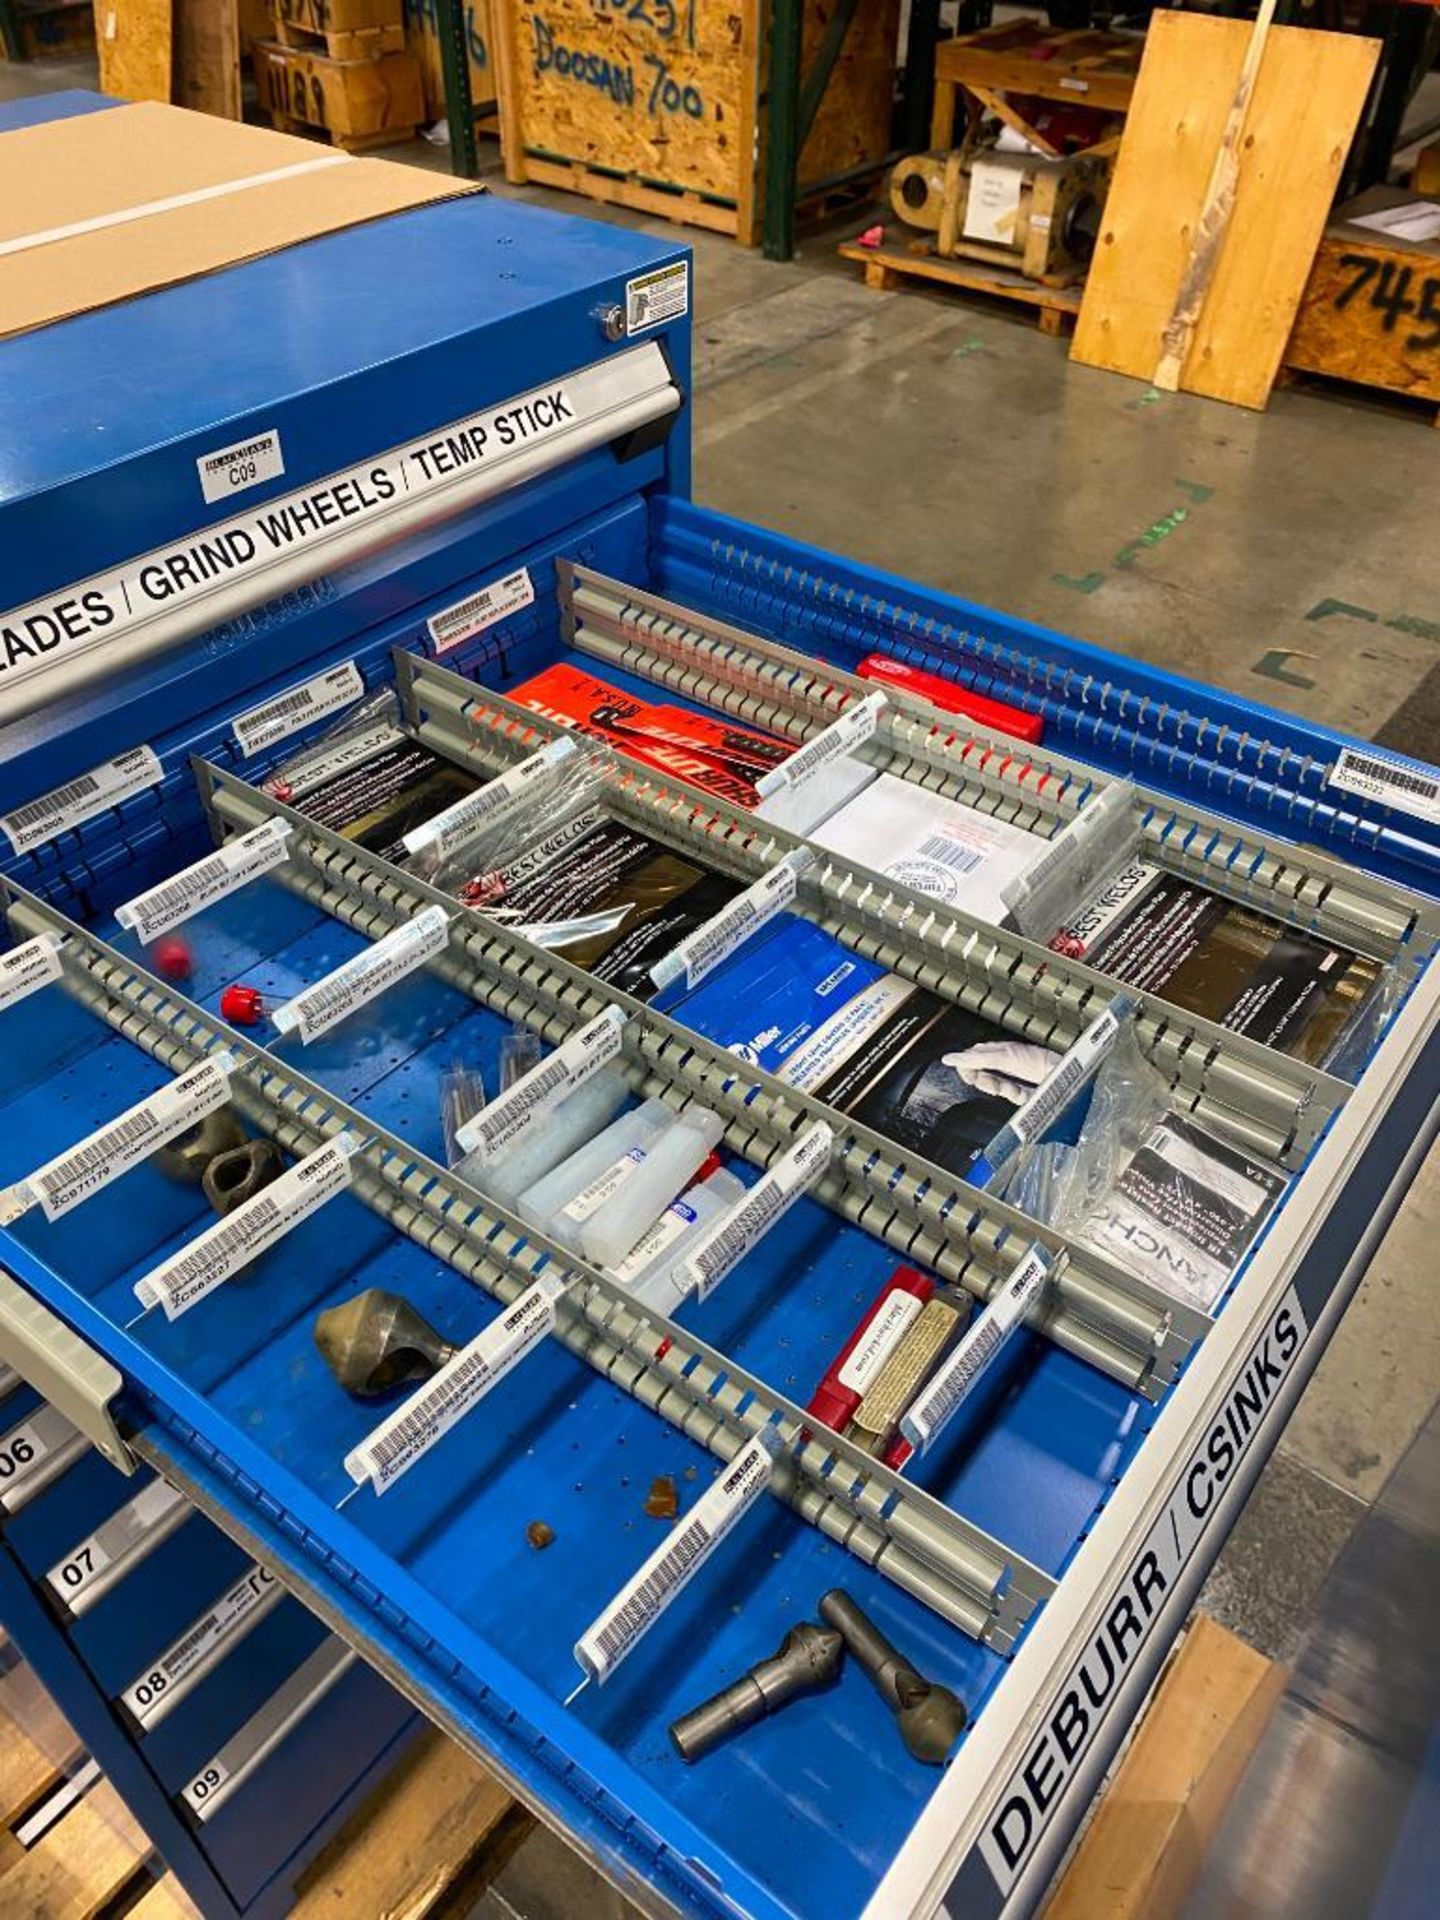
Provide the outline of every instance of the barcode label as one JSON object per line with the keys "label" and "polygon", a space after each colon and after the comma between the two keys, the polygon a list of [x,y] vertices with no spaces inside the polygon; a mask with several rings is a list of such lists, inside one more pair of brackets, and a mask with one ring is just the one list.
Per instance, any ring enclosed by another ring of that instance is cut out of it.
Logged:
{"label": "barcode label", "polygon": [[833,1145],[833,1130],[823,1122],[815,1122],[751,1189],[725,1212],[680,1265],[678,1276],[682,1290],[694,1290],[698,1298],[705,1299],[752,1247],[821,1175],[828,1165]]}
{"label": "barcode label", "polygon": [[1382,756],[1362,753],[1348,748],[1341,751],[1327,778],[1327,784],[1382,803],[1410,815],[1433,822],[1440,822],[1440,775],[1418,766],[1409,766]]}
{"label": "barcode label", "polygon": [[575,1091],[620,1053],[625,1017],[619,1009],[611,1007],[568,1038],[551,1056],[541,1061],[457,1130],[456,1140],[464,1152],[474,1154],[483,1166],[509,1145],[563,1098]]}
{"label": "barcode label", "polygon": [[941,833],[923,836],[916,849],[916,856],[935,861],[958,873],[965,874],[972,872],[988,858],[988,850],[977,849]]}
{"label": "barcode label", "polygon": [[0,1437],[0,1507],[12,1512],[24,1504],[32,1484],[40,1475],[46,1462],[61,1449],[70,1445],[77,1438],[74,1426],[52,1406],[45,1405]]}
{"label": "barcode label", "polygon": [[312,722],[359,699],[364,690],[363,680],[353,659],[288,690],[233,719],[232,730],[240,754],[247,759]]}
{"label": "barcode label", "polygon": [[212,504],[284,475],[285,468],[278,430],[272,429],[257,434],[250,439],[200,456],[196,462],[203,498],[207,504]]}
{"label": "barcode label", "polygon": [[543,1274],[537,1284],[526,1291],[460,1352],[454,1355],[410,1401],[376,1429],[344,1460],[345,1471],[357,1486],[369,1480],[377,1495],[382,1494],[554,1328],[556,1302],[565,1284],[557,1277]]}
{"label": "barcode label", "polygon": [[806,849],[787,855],[777,866],[735,898],[714,917],[683,939],[651,969],[651,979],[660,990],[681,979],[691,989],[779,912],[788,907],[795,899],[798,875],[815,857]]}
{"label": "barcode label", "polygon": [[224,1053],[199,1064],[32,1174],[18,1187],[10,1190],[21,1210],[38,1199],[48,1221],[54,1221],[230,1099],[231,1054]]}
{"label": "barcode label", "polygon": [[275,1026],[282,1034],[296,1029],[305,1046],[440,953],[447,944],[449,918],[443,907],[431,906],[277,1009],[273,1017]]}
{"label": "barcode label", "polygon": [[1024,1317],[1046,1282],[1051,1258],[1038,1243],[1032,1243],[1005,1285],[978,1315],[943,1365],[900,1420],[901,1433],[922,1455],[929,1449]]}
{"label": "barcode label", "polygon": [[147,943],[278,865],[287,857],[286,841],[292,829],[288,822],[276,818],[228,842],[225,846],[115,910],[117,922]]}
{"label": "barcode label", "polygon": [[511,613],[534,602],[535,591],[528,569],[522,568],[431,617],[426,624],[437,653],[443,653],[497,623]]}
{"label": "barcode label", "polygon": [[648,1560],[575,1644],[575,1659],[589,1676],[603,1684],[764,1490],[772,1476],[774,1461],[771,1439],[764,1435],[748,1443],[721,1473],[689,1515]]}
{"label": "barcode label", "polygon": [[23,853],[84,822],[137,793],[162,781],[163,765],[149,746],[137,746],[70,782],[0,817],[0,825],[16,853]]}
{"label": "barcode label", "polygon": [[566,737],[555,741],[405,835],[402,843],[410,854],[431,848],[439,859],[448,859],[484,829],[493,828],[525,804],[532,803],[554,782],[556,771],[579,750],[573,739]]}
{"label": "barcode label", "polygon": [[163,1480],[157,1479],[141,1490],[46,1574],[47,1585],[72,1614],[84,1611],[92,1589],[112,1565],[128,1556],[145,1537],[187,1508],[185,1497]]}
{"label": "barcode label", "polygon": [[168,1320],[175,1320],[349,1184],[351,1175],[350,1159],[360,1144],[353,1134],[345,1133],[313,1152],[175,1256],[135,1284],[134,1293],[145,1310],[160,1303]]}
{"label": "barcode label", "polygon": [[149,1729],[163,1719],[177,1699],[182,1684],[240,1633],[251,1628],[283,1598],[284,1589],[267,1570],[255,1563],[233,1587],[121,1694],[121,1704],[143,1728]]}
{"label": "barcode label", "polygon": [[0,1012],[43,987],[59,980],[62,972],[60,953],[62,944],[59,935],[45,933],[11,950],[0,957]]}
{"label": "barcode label", "polygon": [[875,734],[879,721],[888,704],[885,694],[876,693],[867,696],[795,752],[781,765],[762,774],[756,782],[756,790],[763,799],[802,786],[823,768],[842,756],[854,752]]}
{"label": "barcode label", "polygon": [[1040,1136],[1065,1108],[1113,1047],[1131,1003],[1123,996],[1118,996],[1084,1031],[1032,1095],[1014,1114],[1007,1125],[1019,1144],[1027,1144]]}

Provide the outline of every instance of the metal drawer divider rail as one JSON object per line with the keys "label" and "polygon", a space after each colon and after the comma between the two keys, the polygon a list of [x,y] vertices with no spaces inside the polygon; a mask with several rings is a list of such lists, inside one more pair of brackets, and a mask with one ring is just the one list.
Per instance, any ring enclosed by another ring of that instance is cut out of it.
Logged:
{"label": "metal drawer divider rail", "polygon": [[[724,866],[749,883],[792,852],[809,849],[815,860],[799,877],[796,906],[846,945],[947,998],[1045,1045],[1067,1048],[1118,990],[1116,982],[1086,965],[917,892],[680,781],[622,759],[610,796],[613,813],[692,858]],[[1346,1082],[1140,990],[1127,989],[1138,1002],[1137,1033],[1144,1050],[1198,1116],[1245,1140],[1253,1152],[1297,1166],[1349,1092]],[[401,650],[395,657],[405,715],[417,737],[448,757],[496,771],[566,731],[561,725]]]}
{"label": "metal drawer divider rail", "polygon": [[813,1436],[813,1423],[786,1396],[654,1309],[638,1309],[622,1288],[484,1199],[473,1188],[237,1030],[231,1029],[40,899],[6,880],[9,921],[27,938],[49,930],[64,935],[64,984],[97,1017],[178,1075],[222,1047],[238,1057],[231,1097],[254,1125],[299,1158],[348,1128],[369,1142],[352,1163],[351,1191],[372,1211],[505,1305],[515,1300],[547,1265],[576,1282],[560,1304],[556,1337],[603,1376],[725,1461],[771,1423],[788,1447],[770,1484],[801,1517],[968,1634],[1007,1653],[1031,1612],[1055,1590],[1052,1577],[838,1435]]}
{"label": "metal drawer divider rail", "polygon": [[1217,721],[1195,698],[1203,690],[1159,673],[1174,690],[1171,700],[1097,671],[1055,660],[945,619],[944,597],[913,586],[914,601],[887,598],[876,586],[906,587],[877,578],[830,555],[814,552],[814,566],[798,567],[789,551],[763,549],[764,530],[734,526],[741,538],[720,538],[703,523],[715,517],[686,503],[668,499],[662,506],[665,567],[672,576],[697,580],[700,593],[766,630],[805,629],[831,635],[854,652],[889,651],[932,672],[962,666],[974,676],[977,692],[1004,701],[1020,694],[1045,716],[1133,765],[1161,767],[1183,784],[1224,792],[1238,807],[1273,818],[1287,840],[1329,831],[1347,837],[1362,860],[1373,854],[1412,865],[1433,881],[1440,856],[1423,822],[1404,821],[1328,784],[1337,746],[1296,745],[1306,729],[1264,709],[1253,709],[1259,731]]}
{"label": "metal drawer divider rail", "polygon": [[719,1110],[727,1119],[726,1138],[736,1151],[763,1166],[778,1158],[814,1120],[828,1124],[837,1140],[830,1167],[814,1189],[818,1198],[898,1251],[984,1300],[1001,1287],[1031,1241],[1038,1240],[1058,1259],[1044,1311],[1034,1322],[1058,1344],[1149,1397],[1157,1399],[1212,1324],[1208,1317],[923,1158],[898,1150],[894,1143],[608,984],[597,983],[581,970],[208,763],[197,762],[218,840],[223,823],[242,833],[276,816],[292,822],[288,858],[274,873],[295,892],[370,937],[378,938],[433,903],[451,912],[450,949],[430,963],[432,970],[481,1003],[556,1040],[615,1005],[629,1017],[622,1047],[646,1093],[669,1091]]}
{"label": "metal drawer divider rail", "polygon": [[[963,715],[947,714],[913,693],[873,681],[563,560],[558,571],[566,636],[577,648],[798,741],[827,726],[856,701],[883,691],[890,706],[880,723],[872,764],[1050,838],[1114,779],[1076,760],[988,732]],[[1234,821],[1178,804],[1173,797],[1137,785],[1144,856],[1155,864],[1326,937],[1390,958],[1407,942],[1416,941],[1420,965],[1440,935],[1440,906],[1322,853],[1241,829]]]}

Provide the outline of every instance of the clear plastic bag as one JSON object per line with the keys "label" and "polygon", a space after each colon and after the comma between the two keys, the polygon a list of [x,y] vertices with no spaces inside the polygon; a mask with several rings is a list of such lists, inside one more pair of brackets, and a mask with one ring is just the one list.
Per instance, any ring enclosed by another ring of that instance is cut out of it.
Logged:
{"label": "clear plastic bag", "polygon": [[600,804],[607,778],[616,764],[613,752],[593,741],[575,741],[576,749],[552,768],[551,776],[529,795],[523,808],[502,812],[492,825],[482,827],[457,852],[428,860],[423,853],[415,856],[414,870],[445,892],[479,907],[502,899],[516,884],[559,857],[601,817]]}
{"label": "clear plastic bag", "polygon": [[262,790],[283,802],[291,804],[327,780],[370,757],[403,736],[398,696],[392,688],[375,692],[347,710],[330,725],[268,772]]}
{"label": "clear plastic bag", "polygon": [[1124,1269],[1206,1313],[1214,1308],[1285,1188],[1288,1176],[1200,1124],[1174,1100],[1162,1077],[1145,1059],[1129,1026],[1096,1076],[1086,1117],[1076,1146],[1039,1142],[1019,1155],[1005,1184],[1005,1199],[1041,1222],[1106,1255]]}
{"label": "clear plastic bag", "polygon": [[465,1157],[465,1149],[460,1145],[457,1137],[461,1128],[486,1105],[486,1094],[483,1076],[479,1070],[456,1061],[442,1074],[440,1086],[441,1117],[446,1165],[453,1168]]}

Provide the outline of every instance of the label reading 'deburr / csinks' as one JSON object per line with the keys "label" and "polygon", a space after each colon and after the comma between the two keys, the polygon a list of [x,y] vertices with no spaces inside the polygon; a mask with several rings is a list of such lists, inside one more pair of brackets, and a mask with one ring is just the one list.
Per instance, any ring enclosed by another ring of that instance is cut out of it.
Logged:
{"label": "label reading 'deburr / csinks'", "polygon": [[609,1008],[564,1041],[549,1057],[539,1062],[456,1131],[457,1142],[465,1153],[474,1154],[483,1166],[505,1149],[555,1105],[575,1091],[620,1053],[625,1017],[618,1008]]}
{"label": "label reading 'deburr / csinks'", "polygon": [[287,857],[286,841],[292,829],[288,821],[273,819],[227,842],[223,847],[117,908],[116,922],[148,943],[275,867]]}
{"label": "label reading 'deburr / csinks'", "polygon": [[276,1010],[273,1023],[281,1034],[297,1030],[302,1044],[308,1044],[443,950],[447,944],[449,917],[442,907],[430,906]]}
{"label": "label reading 'deburr / csinks'", "polygon": [[833,1130],[823,1122],[816,1122],[716,1223],[680,1265],[681,1283],[704,1299],[784,1213],[812,1186],[828,1166],[833,1144]]}

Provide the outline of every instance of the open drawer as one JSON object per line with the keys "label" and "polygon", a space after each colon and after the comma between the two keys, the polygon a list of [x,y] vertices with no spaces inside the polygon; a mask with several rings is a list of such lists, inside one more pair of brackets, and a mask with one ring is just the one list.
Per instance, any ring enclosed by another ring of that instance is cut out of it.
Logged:
{"label": "open drawer", "polygon": [[[416,1702],[467,1742],[649,1909],[773,1916],[1022,1912],[1032,1907],[1431,1139],[1436,1121],[1435,837],[1429,820],[1335,782],[1348,743],[909,588],[683,506],[631,500],[314,653],[315,675],[354,661],[350,692],[396,689],[387,732],[482,792],[572,731],[526,696],[533,676],[558,666],[595,676],[627,703],[655,699],[764,732],[802,753],[874,692],[853,673],[876,650],[1022,708],[1048,732],[1022,748],[895,687],[842,757],[905,789],[969,811],[1100,883],[1120,854],[1364,975],[1352,1017],[1325,1030],[1205,1016],[1163,979],[1124,980],[1033,931],[1001,925],[795,823],[621,748],[602,774],[604,819],[744,897],[783,867],[789,924],[1063,1064],[1124,992],[1125,1028],[1182,1113],[1278,1171],[1283,1191],[1250,1250],[1203,1307],[1043,1219],[924,1139],[899,1142],[869,1114],[732,1047],[700,1003],[497,918],[321,818],[281,768],[324,722],[258,747],[231,707],[154,741],[155,778],[12,860],[4,891],[10,938],[56,976],[4,1012],[0,1185],[17,1182],[222,1053],[235,1109],[298,1163],[327,1159],[330,1198],[173,1319],[141,1287],[186,1260],[210,1220],[203,1199],[144,1160],[52,1221],[33,1205],[7,1227],[5,1264],[121,1371],[131,1440]],[[496,1086],[501,1043],[517,1020],[557,1047],[611,1010],[629,1093],[717,1113],[728,1164],[752,1191],[819,1129],[829,1152],[805,1190],[706,1295],[661,1311],[444,1164],[439,1086],[457,1056]],[[890,1464],[805,1413],[818,1382],[898,1263],[923,1269],[958,1306],[1002,1295],[1037,1247],[1046,1273],[1025,1325],[924,1455]],[[383,1493],[345,1467],[387,1413],[344,1394],[315,1348],[315,1316],[372,1286],[402,1294],[455,1350],[537,1295],[547,1333]],[[763,1660],[832,1587],[846,1588],[918,1668],[963,1699],[969,1716],[943,1773],[913,1759],[858,1670],[686,1766],[666,1736],[674,1718]],[[600,1683],[580,1690],[574,1645],[661,1545],[742,1452],[766,1437],[766,1486]],[[170,982],[116,910],[244,834],[281,851],[184,922],[189,978]],[[300,1035],[225,1021],[221,995],[243,982],[273,1011],[422,921],[424,949],[352,1018]],[[284,682],[254,688],[244,708],[292,697]],[[764,952],[776,920],[724,964]]]}

